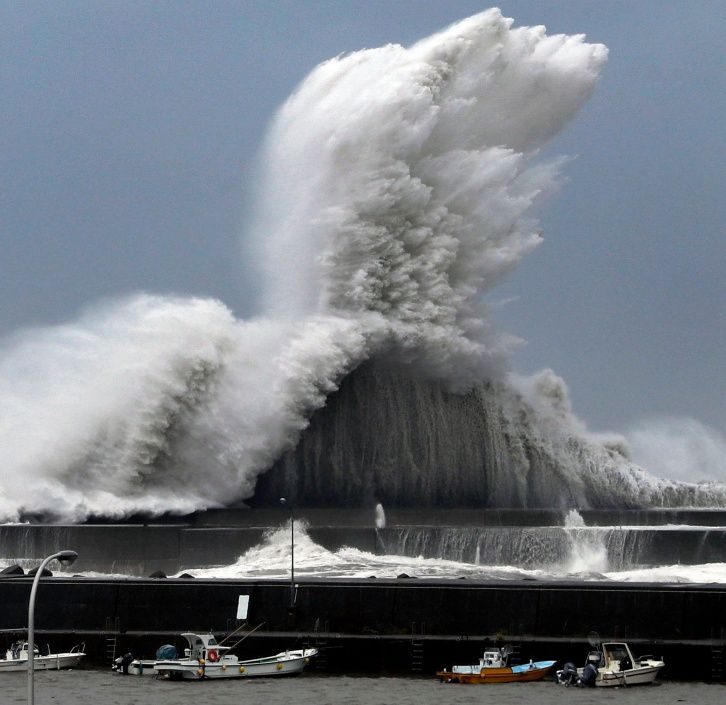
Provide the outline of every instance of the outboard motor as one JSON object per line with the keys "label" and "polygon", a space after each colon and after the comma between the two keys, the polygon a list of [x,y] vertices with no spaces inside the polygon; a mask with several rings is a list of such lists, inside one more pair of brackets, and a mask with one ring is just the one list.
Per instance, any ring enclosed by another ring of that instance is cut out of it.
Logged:
{"label": "outboard motor", "polygon": [[575,685],[578,683],[578,678],[577,669],[574,663],[568,662],[564,664],[562,669],[557,671],[556,674],[557,682],[566,686]]}
{"label": "outboard motor", "polygon": [[598,673],[598,669],[594,664],[590,662],[584,668],[582,674],[580,678],[580,684],[584,686],[594,686]]}
{"label": "outboard motor", "polygon": [[116,658],[114,662],[115,670],[126,675],[128,675],[130,665],[134,659],[132,652],[127,652],[124,656]]}

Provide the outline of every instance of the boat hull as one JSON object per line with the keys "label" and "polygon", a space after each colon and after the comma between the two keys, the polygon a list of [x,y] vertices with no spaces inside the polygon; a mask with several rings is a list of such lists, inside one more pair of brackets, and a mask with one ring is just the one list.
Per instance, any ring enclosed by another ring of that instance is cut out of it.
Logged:
{"label": "boat hull", "polygon": [[[68,668],[73,668],[79,665],[81,658],[85,655],[82,653],[67,653],[36,657],[34,660],[34,671],[51,670],[58,670]],[[27,659],[0,659],[0,672],[28,671],[28,663]]]}
{"label": "boat hull", "polygon": [[659,672],[662,667],[645,667],[616,672],[604,671],[600,671],[595,682],[595,687],[614,687],[623,686],[646,685],[654,682]]}
{"label": "boat hull", "polygon": [[[156,661],[152,660],[142,660],[144,661],[135,660],[129,664],[127,674],[130,675],[140,676],[157,675],[157,673],[154,668]],[[123,673],[122,669],[119,667],[113,670],[119,673]]]}
{"label": "boat hull", "polygon": [[139,669],[144,673],[150,672],[174,678],[190,680],[235,678],[291,676],[302,672],[312,656],[316,654],[316,650],[312,649],[295,653],[284,653],[274,656],[243,661],[239,661],[234,657],[224,657],[218,662],[207,661],[203,663],[193,660],[185,659],[174,661],[158,661],[153,663],[153,672],[143,668]]}

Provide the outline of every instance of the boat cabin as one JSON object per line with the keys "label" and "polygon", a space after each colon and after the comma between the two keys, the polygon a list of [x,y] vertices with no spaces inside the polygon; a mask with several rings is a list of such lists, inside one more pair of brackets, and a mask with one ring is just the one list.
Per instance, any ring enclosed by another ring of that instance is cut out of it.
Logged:
{"label": "boat cabin", "polygon": [[208,634],[184,633],[182,635],[187,641],[190,647],[184,649],[184,653],[186,658],[197,660],[202,659],[208,659],[210,652],[213,652],[213,661],[217,657],[220,652],[228,650],[228,647],[220,647],[214,635],[210,633]]}
{"label": "boat cabin", "polygon": [[480,673],[482,669],[499,668],[505,668],[507,659],[506,655],[500,650],[492,650],[490,651],[485,651],[483,655],[479,660],[479,665],[456,665],[452,666],[452,673],[465,674],[476,674]]}
{"label": "boat cabin", "polygon": [[635,660],[633,657],[628,645],[625,643],[603,643],[601,647],[600,663],[596,665],[600,668],[605,668],[614,672],[629,670],[633,668],[635,664]]}
{"label": "boat cabin", "polygon": [[[5,659],[8,660],[28,660],[28,642],[14,642],[6,652]],[[34,652],[36,658],[40,655],[38,647],[34,645]]]}
{"label": "boat cabin", "polygon": [[506,658],[500,650],[494,651],[485,651],[482,658],[480,658],[480,666],[483,668],[500,668],[506,666]]}

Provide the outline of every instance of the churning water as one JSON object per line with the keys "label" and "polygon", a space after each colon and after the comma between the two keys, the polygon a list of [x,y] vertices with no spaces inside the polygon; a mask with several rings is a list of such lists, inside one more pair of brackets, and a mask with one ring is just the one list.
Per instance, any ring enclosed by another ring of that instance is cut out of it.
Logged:
{"label": "churning water", "polygon": [[[608,541],[608,533],[622,534],[618,527],[579,527],[574,535],[569,528],[547,527],[523,527],[504,533],[506,547],[491,542],[492,533],[499,530],[486,528],[451,531],[459,537],[459,543],[428,539],[430,543],[410,541],[407,534],[413,531],[425,536],[422,529],[401,529],[405,537],[396,543],[381,537],[380,554],[347,547],[332,551],[312,542],[303,522],[295,522],[295,573],[298,578],[311,577],[340,578],[356,577],[396,578],[402,574],[413,577],[472,578],[500,580],[536,579],[545,580],[558,578],[596,580],[661,582],[726,582],[726,562],[663,566],[637,566],[632,557],[618,551],[623,540]],[[235,578],[287,578],[290,570],[290,524],[269,532],[261,544],[247,551],[232,565],[184,570],[198,577]],[[531,539],[531,544],[526,546],[527,538],[513,547],[509,540],[515,531]]]}

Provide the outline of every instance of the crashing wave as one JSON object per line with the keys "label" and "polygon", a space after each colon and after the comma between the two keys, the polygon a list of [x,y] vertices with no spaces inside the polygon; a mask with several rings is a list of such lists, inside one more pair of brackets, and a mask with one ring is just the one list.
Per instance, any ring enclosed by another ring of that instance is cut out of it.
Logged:
{"label": "crashing wave", "polygon": [[[538,197],[555,189],[561,162],[539,160],[538,149],[567,124],[590,95],[607,54],[605,46],[586,43],[583,36],[547,35],[543,27],[516,27],[494,9],[465,20],[410,47],[393,45],[337,57],[314,69],[276,116],[262,158],[261,195],[249,246],[262,271],[264,309],[260,318],[240,322],[218,301],[139,296],[90,310],[73,324],[20,333],[4,341],[0,358],[0,457],[4,478],[0,492],[0,515],[10,519],[32,512],[80,520],[90,514],[116,516],[139,512],[183,512],[235,502],[253,496],[257,478],[294,447],[303,430],[346,376],[371,358],[405,368],[441,394],[459,394],[459,406],[492,407],[510,425],[499,453],[511,457],[498,474],[475,463],[438,467],[451,486],[473,473],[490,473],[481,504],[528,500],[554,480],[531,470],[534,456],[547,457],[539,465],[567,478],[571,503],[590,496],[591,487],[623,504],[682,501],[682,486],[671,496],[609,448],[581,436],[550,413],[514,403],[516,385],[505,381],[507,355],[516,341],[492,328],[482,296],[505,278],[541,240],[531,210]],[[465,461],[468,446],[459,429],[432,457],[446,448]],[[402,468],[397,484],[411,489],[410,502],[422,497],[422,486]]]}
{"label": "crashing wave", "polygon": [[622,455],[622,441],[591,436],[570,410],[564,382],[548,369],[528,379],[513,377],[477,386],[465,394],[452,392],[444,384],[424,380],[404,366],[368,362],[349,375],[312,420],[295,447],[284,453],[257,482],[254,501],[258,505],[274,505],[283,494],[303,506],[373,506],[377,501],[388,507],[460,507],[577,508],[706,507],[723,505],[725,496],[722,484],[676,482],[653,477]]}

